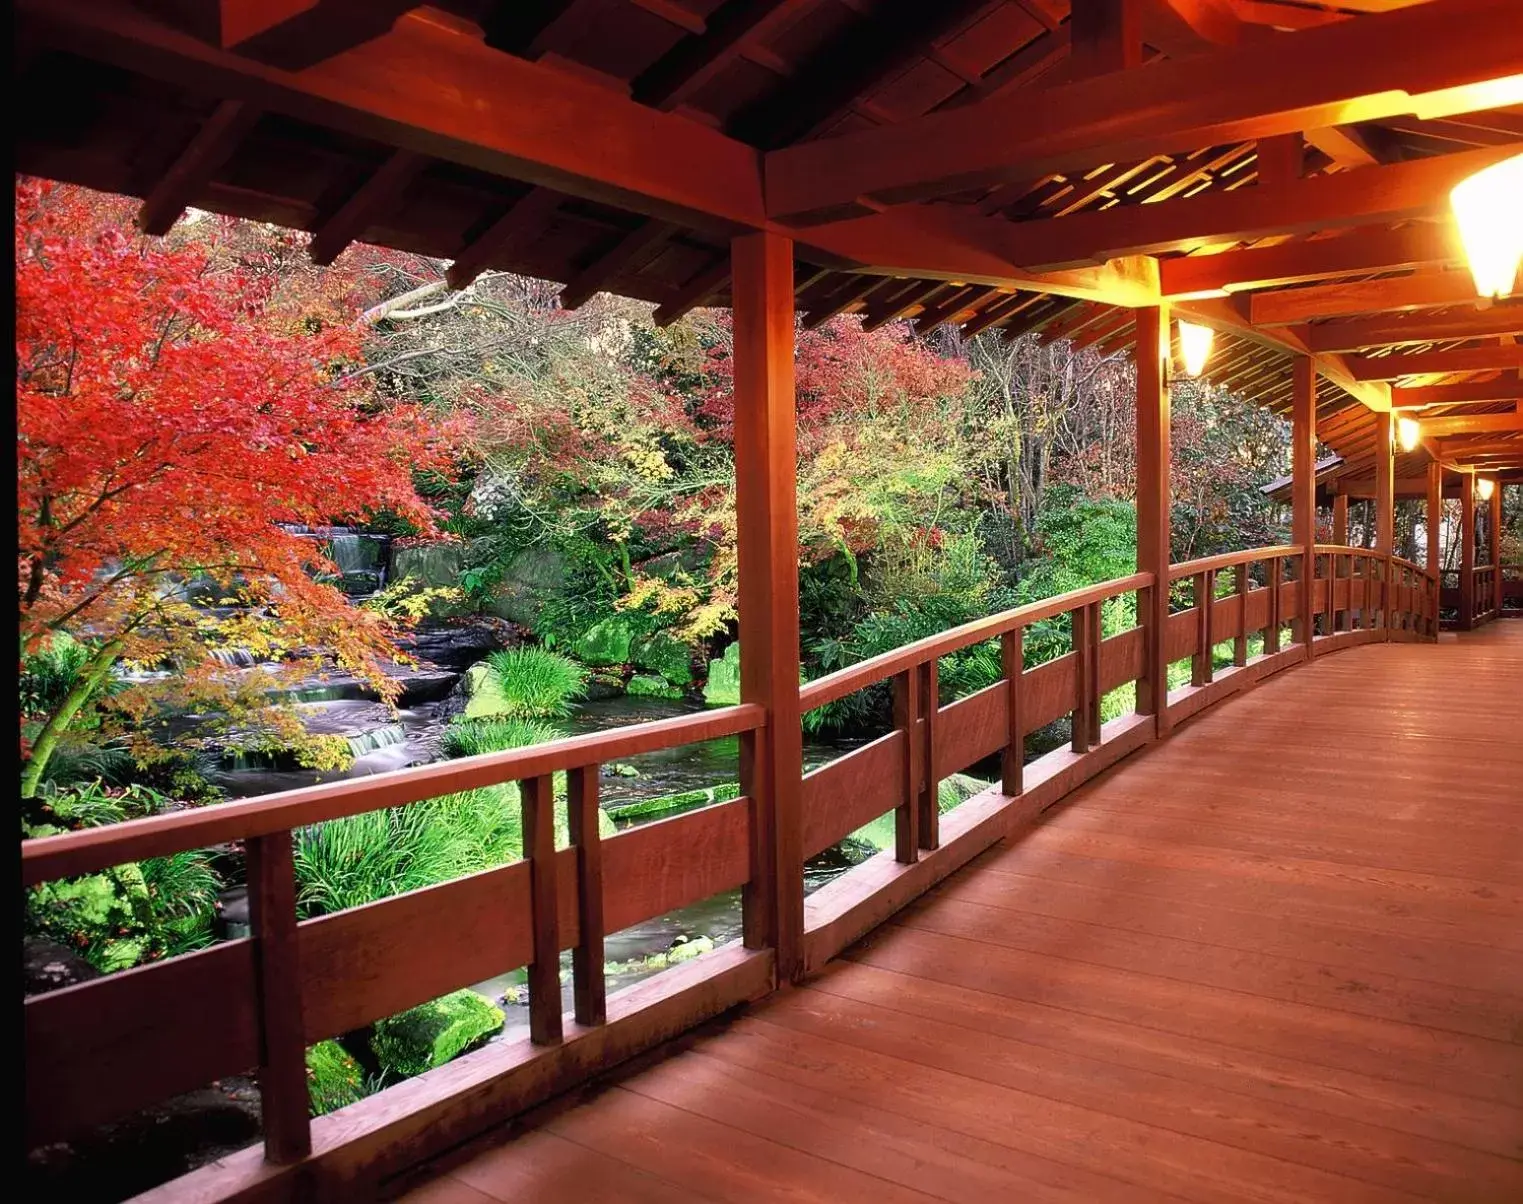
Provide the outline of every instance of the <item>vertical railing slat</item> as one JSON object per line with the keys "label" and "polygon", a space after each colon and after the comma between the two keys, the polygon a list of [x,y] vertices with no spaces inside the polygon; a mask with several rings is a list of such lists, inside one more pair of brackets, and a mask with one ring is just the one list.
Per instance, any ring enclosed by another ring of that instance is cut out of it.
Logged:
{"label": "vertical railing slat", "polygon": [[1239,617],[1234,645],[1234,666],[1245,667],[1248,661],[1248,618],[1247,614],[1248,600],[1251,584],[1251,562],[1245,561],[1235,567],[1234,585],[1238,598]]}
{"label": "vertical railing slat", "polygon": [[1268,587],[1270,591],[1266,611],[1266,624],[1264,630],[1265,655],[1277,654],[1280,646],[1281,610],[1281,597],[1283,581],[1283,564],[1281,556],[1271,557],[1267,574]]}
{"label": "vertical railing slat", "polygon": [[1081,606],[1070,612],[1071,641],[1074,658],[1074,692],[1071,723],[1071,748],[1079,754],[1088,751],[1090,740],[1088,729],[1090,713],[1089,701],[1090,689],[1089,679],[1091,667],[1088,630],[1091,609],[1087,606]]}
{"label": "vertical railing slat", "polygon": [[307,1087],[292,836],[289,830],[249,839],[246,845],[251,930],[256,956],[260,1047],[259,1084],[266,1156],[271,1163],[296,1162],[310,1154],[309,1092]]}
{"label": "vertical railing slat", "polygon": [[920,694],[921,676],[916,666],[895,676],[893,680],[893,718],[896,729],[904,735],[904,780],[901,791],[901,801],[896,808],[895,829],[896,860],[909,865],[917,860],[920,843],[918,829],[922,745],[917,738],[917,720],[920,710]]}
{"label": "vertical railing slat", "polygon": [[1022,707],[1023,641],[1023,628],[1017,627],[1002,636],[1002,669],[1006,684],[1007,740],[1002,757],[1002,793],[1012,797],[1023,794],[1024,741]]}
{"label": "vertical railing slat", "polygon": [[939,705],[939,663],[935,657],[918,667],[921,677],[920,690],[922,743],[921,762],[923,774],[923,784],[919,794],[918,836],[920,848],[931,851],[939,847],[939,773],[936,765],[934,732]]}
{"label": "vertical railing slat", "polygon": [[578,943],[573,951],[574,1013],[578,1025],[597,1025],[606,1022],[606,983],[604,969],[605,932],[603,898],[602,848],[599,827],[599,768],[595,765],[574,768],[568,772],[568,826],[570,839],[577,850]]}
{"label": "vertical railing slat", "polygon": [[533,959],[528,968],[528,979],[531,1041],[537,1044],[553,1044],[562,1040],[562,1007],[559,950],[558,901],[552,775],[545,775],[524,780],[519,785],[522,810],[522,847],[531,869],[531,922]]}
{"label": "vertical railing slat", "polygon": [[1103,636],[1103,614],[1101,601],[1090,604],[1090,617],[1087,625],[1088,653],[1090,660],[1089,685],[1089,712],[1086,726],[1090,747],[1098,747],[1101,741],[1101,647]]}
{"label": "vertical railing slat", "polygon": [[1193,596],[1196,612],[1196,641],[1195,654],[1192,661],[1192,686],[1201,686],[1211,683],[1213,676],[1212,614],[1214,587],[1214,573],[1209,569],[1196,574],[1193,580]]}

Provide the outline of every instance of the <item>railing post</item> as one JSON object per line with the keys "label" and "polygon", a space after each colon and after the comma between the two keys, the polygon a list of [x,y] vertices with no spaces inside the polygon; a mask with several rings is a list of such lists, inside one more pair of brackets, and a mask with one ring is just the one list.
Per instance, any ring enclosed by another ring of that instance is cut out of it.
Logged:
{"label": "railing post", "polygon": [[1298,355],[1293,358],[1292,437],[1292,462],[1293,542],[1300,551],[1300,602],[1294,622],[1293,639],[1304,644],[1306,658],[1314,653],[1314,618],[1316,509],[1315,505],[1316,373],[1314,363],[1309,356]]}
{"label": "railing post", "polygon": [[894,726],[904,737],[904,777],[899,804],[896,808],[895,825],[896,860],[905,865],[917,861],[921,841],[918,832],[919,825],[923,746],[917,736],[917,720],[921,710],[920,698],[922,679],[918,665],[894,676],[892,687]]}
{"label": "railing post", "polygon": [[1023,794],[1024,728],[1022,710],[1023,628],[1017,627],[1003,635],[1001,643],[1003,673],[1006,686],[1007,740],[1002,756],[1002,793],[1011,797]]}
{"label": "railing post", "polygon": [[274,1164],[297,1162],[311,1152],[308,1096],[292,837],[290,830],[248,839],[246,849],[251,929],[256,961],[260,1060],[258,1074],[266,1158]]}
{"label": "railing post", "polygon": [[1460,600],[1458,627],[1462,630],[1469,630],[1474,626],[1475,612],[1475,595],[1474,582],[1476,537],[1475,526],[1476,513],[1475,494],[1475,475],[1467,471],[1461,475],[1461,531]]}
{"label": "railing post", "polygon": [[1135,309],[1136,427],[1137,570],[1154,575],[1154,585],[1138,598],[1138,621],[1144,632],[1144,665],[1137,686],[1137,713],[1155,715],[1155,736],[1162,737],[1169,731],[1167,662],[1166,658],[1170,586],[1170,403],[1169,306],[1164,304]]}
{"label": "railing post", "polygon": [[1281,614],[1281,604],[1283,581],[1283,559],[1277,555],[1270,559],[1267,571],[1267,587],[1270,591],[1266,608],[1266,624],[1264,630],[1264,650],[1266,656],[1275,654],[1279,652],[1282,621]]}
{"label": "railing post", "polygon": [[1213,678],[1212,616],[1214,588],[1214,573],[1209,569],[1195,575],[1193,583],[1193,598],[1196,610],[1196,646],[1192,664],[1192,686],[1202,686],[1210,683]]}
{"label": "railing post", "polygon": [[1248,661],[1248,630],[1247,609],[1251,580],[1250,576],[1251,562],[1245,561],[1235,568],[1235,589],[1238,596],[1239,621],[1237,634],[1234,645],[1234,666],[1245,667]]}
{"label": "railing post", "polygon": [[531,924],[533,959],[527,968],[530,1038],[534,1044],[554,1044],[561,1041],[563,1032],[553,790],[552,774],[522,780],[519,785],[522,814],[522,853],[530,864]]}
{"label": "railing post", "polygon": [[938,660],[932,658],[920,667],[921,683],[920,687],[922,748],[921,755],[923,783],[918,800],[919,811],[918,834],[920,849],[933,850],[939,847],[939,773],[936,765],[934,732],[939,703]]}
{"label": "railing post", "polygon": [[1443,465],[1436,457],[1428,466],[1425,518],[1426,536],[1426,564],[1428,577],[1423,586],[1425,594],[1432,590],[1431,607],[1427,616],[1427,635],[1436,638],[1438,631],[1439,590],[1441,585],[1440,570],[1440,534],[1442,522],[1442,483]]}
{"label": "railing post", "polygon": [[1491,590],[1490,607],[1494,618],[1499,618],[1503,602],[1502,573],[1500,565],[1502,510],[1504,484],[1499,480],[1494,480],[1489,513],[1489,560],[1491,567]]}
{"label": "railing post", "polygon": [[1101,664],[1103,633],[1103,603],[1098,601],[1091,604],[1089,608],[1091,613],[1087,628],[1089,639],[1088,651],[1091,663],[1089,678],[1090,695],[1088,703],[1089,710],[1087,729],[1091,747],[1098,747],[1102,742],[1101,719]]}
{"label": "railing post", "polygon": [[803,970],[802,743],[799,685],[798,558],[795,431],[793,243],[779,234],[764,232],[739,235],[731,243],[734,370],[738,604],[741,651],[741,700],[766,709],[766,725],[741,742],[741,788],[752,801],[752,859],[744,900],[744,941],[749,948],[773,947],[779,982],[796,979]]}
{"label": "railing post", "polygon": [[577,855],[578,942],[573,951],[574,1012],[578,1024],[590,1026],[606,1022],[606,985],[604,959],[605,933],[603,898],[602,851],[598,817],[599,797],[598,765],[575,767],[568,774],[568,833]]}
{"label": "railing post", "polygon": [[1071,747],[1074,752],[1081,753],[1088,751],[1091,741],[1088,729],[1090,717],[1090,676],[1089,635],[1090,609],[1087,605],[1078,607],[1070,612],[1071,640],[1074,662],[1074,691],[1071,721]]}

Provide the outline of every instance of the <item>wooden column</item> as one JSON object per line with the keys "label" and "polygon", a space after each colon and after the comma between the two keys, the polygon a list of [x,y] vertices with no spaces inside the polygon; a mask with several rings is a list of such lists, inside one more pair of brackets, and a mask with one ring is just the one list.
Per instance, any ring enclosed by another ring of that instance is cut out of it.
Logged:
{"label": "wooden column", "polygon": [[1389,558],[1394,552],[1394,472],[1392,434],[1392,414],[1386,412],[1374,414],[1375,474],[1375,550],[1381,555],[1380,572],[1381,576],[1379,606],[1380,624],[1388,639],[1391,626],[1392,574]]}
{"label": "wooden column", "polygon": [[1334,495],[1332,543],[1343,546],[1348,546],[1349,518],[1349,499],[1347,494],[1340,491]]}
{"label": "wooden column", "polygon": [[1468,472],[1461,474],[1461,517],[1460,602],[1458,626],[1461,630],[1469,630],[1473,625],[1475,613],[1474,578],[1476,534],[1475,477],[1473,473]]}
{"label": "wooden column", "polygon": [[1502,518],[1503,484],[1499,481],[1494,481],[1492,494],[1489,504],[1489,562],[1493,568],[1492,577],[1492,597],[1488,600],[1495,616],[1499,618],[1502,606],[1502,573],[1500,565],[1501,546],[1500,541]]}
{"label": "wooden column", "polygon": [[1170,403],[1168,339],[1169,307],[1165,304],[1141,308],[1135,311],[1136,418],[1137,570],[1155,575],[1155,586],[1138,594],[1138,623],[1144,630],[1144,667],[1137,684],[1137,713],[1155,715],[1156,735],[1163,736],[1168,732],[1166,638],[1169,611],[1170,523]]}
{"label": "wooden column", "polygon": [[251,933],[254,941],[260,1055],[258,1073],[267,1160],[279,1165],[299,1161],[311,1152],[308,1099],[292,832],[283,831],[247,840],[246,847]]}
{"label": "wooden column", "polygon": [[744,940],[747,947],[776,949],[778,981],[789,981],[801,973],[803,918],[801,782],[802,778],[795,441],[793,241],[771,232],[736,236],[731,245],[734,342],[735,441],[742,701],[766,707],[766,726],[741,740],[741,789],[752,801],[752,866],[744,901]]}
{"label": "wooden column", "polygon": [[1312,617],[1314,609],[1316,513],[1315,498],[1316,376],[1314,365],[1309,356],[1297,356],[1293,362],[1292,451],[1292,543],[1301,550],[1300,601],[1293,624],[1293,640],[1305,644],[1307,656],[1311,656],[1314,626]]}
{"label": "wooden column", "polygon": [[1427,538],[1426,567],[1432,579],[1424,588],[1432,591],[1427,634],[1436,637],[1438,630],[1438,605],[1439,577],[1441,561],[1440,535],[1442,524],[1442,482],[1443,470],[1441,462],[1435,459],[1429,462],[1428,469],[1425,520]]}

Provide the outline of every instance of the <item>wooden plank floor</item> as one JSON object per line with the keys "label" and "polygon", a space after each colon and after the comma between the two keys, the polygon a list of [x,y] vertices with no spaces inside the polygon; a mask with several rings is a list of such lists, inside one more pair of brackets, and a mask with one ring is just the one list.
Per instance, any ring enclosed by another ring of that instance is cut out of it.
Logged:
{"label": "wooden plank floor", "polygon": [[1255,1201],[1523,1201],[1523,620],[1427,645],[1377,645],[1346,651],[1271,679],[1099,778],[1017,843],[997,846],[876,932],[804,987],[777,995],[494,1145],[480,1145],[404,1198],[411,1204],[491,1204],[495,1201]]}

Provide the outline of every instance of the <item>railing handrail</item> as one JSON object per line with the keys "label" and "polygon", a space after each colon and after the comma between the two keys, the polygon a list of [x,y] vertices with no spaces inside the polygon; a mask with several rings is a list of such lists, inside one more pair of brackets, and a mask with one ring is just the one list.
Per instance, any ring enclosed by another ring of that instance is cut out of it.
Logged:
{"label": "railing handrail", "polygon": [[756,730],[765,724],[765,708],[756,704],[742,704],[512,749],[299,788],[254,799],[153,816],[21,842],[23,886],[96,871],[127,862],[271,834],[481,787],[531,778]]}
{"label": "railing handrail", "polygon": [[1170,565],[1170,582],[1204,572],[1236,567],[1241,564],[1256,563],[1260,561],[1302,555],[1304,548],[1293,545],[1279,545],[1270,547],[1225,553],[1178,563]]}
{"label": "railing handrail", "polygon": [[928,661],[942,657],[1014,630],[1129,592],[1156,584],[1152,573],[1137,573],[1003,611],[850,665],[803,685],[800,690],[801,711],[813,710]]}

